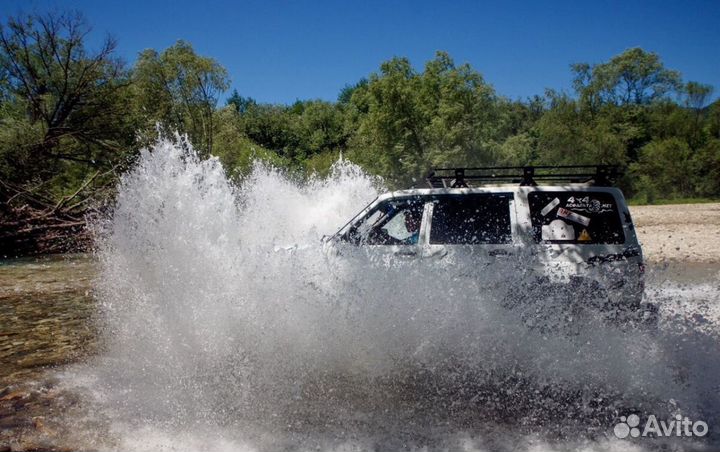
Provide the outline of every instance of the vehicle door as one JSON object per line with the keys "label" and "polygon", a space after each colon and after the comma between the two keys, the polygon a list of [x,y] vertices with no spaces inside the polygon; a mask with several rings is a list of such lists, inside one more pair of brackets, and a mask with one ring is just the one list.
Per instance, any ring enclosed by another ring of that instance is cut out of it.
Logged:
{"label": "vehicle door", "polygon": [[631,273],[637,273],[642,262],[642,258],[628,214],[623,215],[622,205],[610,190],[532,190],[527,194],[533,239],[541,251],[539,263],[543,264],[546,272],[550,271],[550,275],[559,279],[585,274],[591,274],[601,270],[605,278],[613,276],[622,281]]}
{"label": "vehicle door", "polygon": [[513,193],[482,193],[470,194],[456,194],[438,195],[430,202],[428,215],[430,219],[427,231],[427,244],[424,248],[423,258],[441,260],[450,265],[456,265],[470,275],[498,262],[510,262],[514,254],[513,235],[516,221]]}

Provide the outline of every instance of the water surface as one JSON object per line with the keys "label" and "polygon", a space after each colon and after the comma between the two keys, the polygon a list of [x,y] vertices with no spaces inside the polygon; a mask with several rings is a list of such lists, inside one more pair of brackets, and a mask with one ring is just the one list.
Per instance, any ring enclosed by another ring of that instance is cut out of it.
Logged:
{"label": "water surface", "polygon": [[[329,177],[300,184],[271,169],[259,166],[239,187],[229,182],[217,160],[201,160],[189,149],[162,142],[154,150],[143,152],[137,167],[123,178],[113,216],[96,225],[100,239],[95,257],[77,256],[6,262],[0,268],[2,378],[9,386],[0,390],[0,445],[22,450],[55,447],[98,450],[574,450],[603,451],[711,448],[719,445],[715,431],[720,415],[720,332],[718,268],[685,264],[649,270],[646,298],[660,307],[661,321],[656,331],[605,324],[590,311],[583,318],[565,317],[578,326],[568,335],[526,325],[515,312],[504,308],[506,289],[522,280],[522,262],[508,262],[497,268],[462,266],[445,263],[353,259],[324,253],[319,237],[334,232],[383,188],[351,164],[338,164]],[[629,413],[669,418],[678,415],[707,420],[712,432],[705,438],[638,439],[620,440],[613,436],[613,426]],[[546,309],[542,302],[527,309]]]}

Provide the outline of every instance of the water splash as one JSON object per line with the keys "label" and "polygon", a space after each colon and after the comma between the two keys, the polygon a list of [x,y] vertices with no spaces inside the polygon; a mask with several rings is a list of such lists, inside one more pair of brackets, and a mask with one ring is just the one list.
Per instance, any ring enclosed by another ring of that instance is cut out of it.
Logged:
{"label": "water splash", "polygon": [[[665,415],[681,412],[712,422],[720,411],[717,378],[720,373],[717,318],[698,326],[697,316],[681,309],[667,319],[657,332],[618,329],[591,318],[576,335],[553,335],[529,328],[500,302],[520,263],[508,261],[507,268],[477,269],[459,274],[453,266],[421,261],[387,261],[358,256],[328,256],[319,242],[322,235],[331,234],[382,191],[382,183],[348,162],[337,162],[329,177],[298,183],[274,169],[258,164],[239,187],[230,183],[217,159],[200,160],[190,146],[161,142],[153,149],[143,151],[136,167],[123,178],[112,218],[104,225],[99,254],[103,270],[98,289],[105,352],[87,372],[101,411],[111,419],[124,448],[218,449],[348,449],[447,448],[471,450],[626,449],[633,444],[607,438],[617,416],[628,409]],[[649,291],[667,310],[669,290]],[[709,301],[717,301],[718,288],[708,288]]]}

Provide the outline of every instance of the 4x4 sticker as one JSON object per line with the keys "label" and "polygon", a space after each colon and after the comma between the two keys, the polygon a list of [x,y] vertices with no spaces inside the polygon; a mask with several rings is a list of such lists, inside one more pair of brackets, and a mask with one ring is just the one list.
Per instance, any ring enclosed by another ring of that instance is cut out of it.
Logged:
{"label": "4x4 sticker", "polygon": [[600,200],[591,198],[588,196],[581,198],[575,196],[568,198],[565,208],[583,211],[591,213],[596,213],[613,212],[613,203],[609,202],[601,202]]}
{"label": "4x4 sticker", "polygon": [[559,208],[557,214],[558,216],[575,222],[587,227],[590,222],[590,218],[581,215],[571,211],[565,208]]}
{"label": "4x4 sticker", "polygon": [[542,216],[547,216],[554,208],[560,204],[560,200],[556,197],[548,204],[543,208],[540,212]]}

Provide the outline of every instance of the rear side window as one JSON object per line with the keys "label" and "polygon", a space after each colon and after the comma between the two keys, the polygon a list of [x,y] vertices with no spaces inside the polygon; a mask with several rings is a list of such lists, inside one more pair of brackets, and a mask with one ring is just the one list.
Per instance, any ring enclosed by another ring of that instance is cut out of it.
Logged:
{"label": "rear side window", "polygon": [[537,242],[589,244],[624,244],[625,238],[616,201],[612,194],[601,192],[538,192],[529,193],[528,198],[534,237]]}
{"label": "rear side window", "polygon": [[457,196],[440,196],[435,199],[430,232],[430,244],[502,244],[511,243],[510,201],[513,194],[474,194]]}

